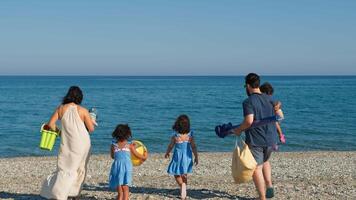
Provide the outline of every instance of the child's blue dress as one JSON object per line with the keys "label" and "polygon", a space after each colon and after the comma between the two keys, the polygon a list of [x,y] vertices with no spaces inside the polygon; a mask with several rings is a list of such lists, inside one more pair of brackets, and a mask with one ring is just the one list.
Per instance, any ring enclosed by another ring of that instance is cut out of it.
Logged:
{"label": "child's blue dress", "polygon": [[131,144],[127,144],[122,148],[121,149],[116,145],[118,144],[113,144],[114,146],[114,160],[111,167],[111,170],[109,178],[109,188],[111,189],[115,189],[119,186],[124,185],[131,185],[132,179],[132,168],[131,155],[129,145]]}
{"label": "child's blue dress", "polygon": [[180,135],[182,135],[178,133],[174,133],[174,135],[176,142],[174,147],[174,151],[171,162],[170,163],[167,172],[171,175],[181,175],[189,173],[192,173],[193,162],[192,155],[192,150],[190,140],[193,136],[192,132],[188,133],[188,135],[189,140],[184,141],[180,141]]}

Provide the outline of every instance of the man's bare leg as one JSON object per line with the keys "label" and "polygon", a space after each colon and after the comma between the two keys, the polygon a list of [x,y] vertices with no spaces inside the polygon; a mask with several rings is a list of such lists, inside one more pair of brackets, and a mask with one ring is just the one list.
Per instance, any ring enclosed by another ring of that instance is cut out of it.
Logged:
{"label": "man's bare leg", "polygon": [[263,171],[264,180],[267,187],[268,188],[272,187],[273,185],[272,186],[271,173],[271,166],[269,161],[265,161],[267,162],[264,162],[262,171]]}
{"label": "man's bare leg", "polygon": [[264,178],[262,170],[263,166],[264,165],[258,165],[255,170],[253,174],[253,179],[254,183],[259,195],[259,199],[261,200],[265,200],[266,198],[266,190]]}

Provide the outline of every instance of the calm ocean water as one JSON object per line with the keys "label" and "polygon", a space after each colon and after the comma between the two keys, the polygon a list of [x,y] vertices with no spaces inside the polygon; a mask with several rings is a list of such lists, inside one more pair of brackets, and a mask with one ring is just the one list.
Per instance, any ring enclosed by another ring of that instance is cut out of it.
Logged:
{"label": "calm ocean water", "polygon": [[[222,139],[216,137],[214,131],[215,125],[226,122],[240,123],[242,119],[242,101],[246,98],[243,77],[73,77],[0,77],[0,157],[43,155],[53,155],[57,153],[59,141],[57,141],[55,150],[51,152],[43,151],[38,148],[40,137],[39,129],[42,122],[46,122],[71,85],[79,85],[84,93],[83,105],[87,107],[97,107],[99,111],[99,126],[91,136],[92,142],[92,149],[94,153],[104,153],[108,152],[112,132],[117,123],[127,123],[131,126],[134,138],[142,140],[151,152],[162,152],[166,149],[174,120],[181,112],[190,115],[192,127],[195,131],[199,151],[231,151],[234,145],[234,137],[229,137]],[[275,98],[282,101],[286,120],[281,124],[287,138],[287,144],[281,146],[280,151],[339,150],[356,150],[356,76],[323,77],[307,76],[303,77],[283,76],[265,76],[261,81],[268,81],[275,87]]]}

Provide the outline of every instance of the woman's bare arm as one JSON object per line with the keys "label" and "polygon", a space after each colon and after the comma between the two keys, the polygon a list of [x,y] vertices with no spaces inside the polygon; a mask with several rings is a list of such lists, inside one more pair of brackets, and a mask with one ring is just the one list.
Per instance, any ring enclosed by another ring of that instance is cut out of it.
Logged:
{"label": "woman's bare arm", "polygon": [[53,130],[56,130],[56,123],[59,118],[59,108],[61,107],[58,107],[52,115],[47,125]]}
{"label": "woman's bare arm", "polygon": [[95,129],[95,127],[92,119],[91,118],[89,113],[87,109],[83,108],[82,107],[82,111],[84,116],[84,121],[85,125],[87,128],[89,132],[93,132]]}

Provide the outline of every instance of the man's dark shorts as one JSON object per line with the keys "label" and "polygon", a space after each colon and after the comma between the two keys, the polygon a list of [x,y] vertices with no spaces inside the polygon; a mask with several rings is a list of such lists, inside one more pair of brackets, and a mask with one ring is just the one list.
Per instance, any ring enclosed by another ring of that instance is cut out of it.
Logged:
{"label": "man's dark shorts", "polygon": [[249,146],[251,152],[257,163],[257,165],[261,165],[269,159],[273,150],[272,147],[263,147],[253,146]]}

